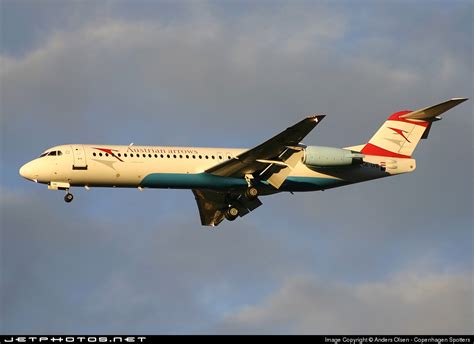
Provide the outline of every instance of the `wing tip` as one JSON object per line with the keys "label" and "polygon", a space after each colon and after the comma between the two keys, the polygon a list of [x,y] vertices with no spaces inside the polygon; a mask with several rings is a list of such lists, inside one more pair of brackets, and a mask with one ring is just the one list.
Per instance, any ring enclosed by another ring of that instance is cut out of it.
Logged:
{"label": "wing tip", "polygon": [[462,102],[466,101],[470,98],[464,97],[453,97],[455,98],[451,98],[450,101],[453,101]]}
{"label": "wing tip", "polygon": [[326,117],[326,115],[318,114],[313,115],[307,116],[307,120],[308,119],[317,123]]}

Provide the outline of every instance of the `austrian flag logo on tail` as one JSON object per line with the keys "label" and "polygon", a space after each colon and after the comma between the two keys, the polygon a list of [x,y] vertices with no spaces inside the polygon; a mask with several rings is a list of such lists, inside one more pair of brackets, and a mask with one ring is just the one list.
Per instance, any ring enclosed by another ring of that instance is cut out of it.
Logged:
{"label": "austrian flag logo on tail", "polygon": [[392,130],[396,133],[403,137],[407,142],[411,143],[409,139],[404,135],[409,133],[408,132],[400,129],[389,127],[388,128]]}
{"label": "austrian flag logo on tail", "polygon": [[114,151],[117,152],[118,150],[109,149],[105,148],[97,148],[95,147],[93,148],[101,151],[107,154],[109,154],[117,159],[122,162],[124,161],[118,157],[114,152]]}

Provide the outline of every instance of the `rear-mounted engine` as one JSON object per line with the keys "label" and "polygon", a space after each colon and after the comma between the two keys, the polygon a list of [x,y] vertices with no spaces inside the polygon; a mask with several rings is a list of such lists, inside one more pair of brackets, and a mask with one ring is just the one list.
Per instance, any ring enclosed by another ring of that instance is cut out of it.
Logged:
{"label": "rear-mounted engine", "polygon": [[304,151],[305,152],[304,156],[303,161],[307,166],[316,167],[337,167],[355,165],[363,163],[364,154],[359,153],[344,149],[330,147],[314,146],[307,146]]}

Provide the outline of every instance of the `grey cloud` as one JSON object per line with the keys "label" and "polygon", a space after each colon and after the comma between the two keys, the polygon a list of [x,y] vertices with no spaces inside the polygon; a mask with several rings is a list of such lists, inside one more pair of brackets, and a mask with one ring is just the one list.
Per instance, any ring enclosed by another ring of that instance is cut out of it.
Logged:
{"label": "grey cloud", "polygon": [[260,333],[329,334],[333,333],[356,334],[378,333],[385,334],[472,334],[473,310],[473,301],[468,301],[473,291],[473,286],[470,273],[442,273],[434,274],[407,270],[385,281],[352,285],[342,285],[306,276],[288,278],[280,288],[268,296],[258,304],[245,307],[237,313],[229,315],[218,330],[227,333]]}
{"label": "grey cloud", "polygon": [[[162,135],[161,123],[175,125],[170,119],[179,116],[185,124],[180,126],[181,136],[178,141],[187,140],[197,122],[204,123],[215,132],[217,141],[229,135],[220,134],[223,122],[227,127],[245,128],[256,138],[262,131],[256,129],[270,124],[277,130],[308,113],[321,112],[349,117],[353,113],[387,111],[382,99],[388,99],[393,108],[407,104],[443,99],[464,88],[468,94],[472,91],[466,78],[468,65],[459,63],[464,55],[455,53],[439,55],[439,46],[429,45],[422,56],[434,56],[450,70],[442,74],[438,65],[408,64],[386,55],[376,57],[363,52],[354,56],[345,54],[338,49],[349,38],[346,16],[323,6],[315,13],[287,6],[264,15],[263,11],[245,15],[230,26],[204,9],[200,9],[189,21],[169,23],[159,21],[127,21],[110,19],[100,22],[93,21],[79,30],[55,33],[42,47],[19,59],[3,57],[3,79],[7,86],[2,93],[3,111],[7,120],[5,134],[20,130],[35,120],[41,128],[47,124],[58,130],[70,126],[86,130],[90,140],[102,135],[109,116],[113,123],[124,123],[143,131],[144,140],[155,140],[153,133]],[[144,128],[143,121],[156,123],[154,133]],[[436,96],[431,89],[425,91],[427,84],[439,84]],[[355,124],[341,122],[338,127],[344,131]],[[361,124],[373,123],[373,118],[363,117]],[[230,144],[247,144],[235,138]],[[177,144],[165,136],[164,143]],[[412,40],[409,50],[419,44]],[[416,91],[416,101],[409,95]],[[212,144],[205,140],[196,144]]]}
{"label": "grey cloud", "polygon": [[[322,220],[305,245],[299,243],[306,228],[297,224],[298,231],[291,231],[293,220],[288,218],[279,226],[273,223],[267,228],[260,220],[228,224],[223,231],[210,231],[199,226],[192,216],[171,215],[163,219],[155,212],[149,216],[154,207],[130,204],[121,210],[129,215],[114,221],[112,215],[117,212],[117,203],[110,213],[108,207],[100,208],[110,215],[100,220],[86,209],[59,207],[52,202],[43,202],[44,196],[29,196],[3,189],[1,195],[2,260],[1,303],[2,331],[12,333],[111,333],[127,333],[131,331],[149,333],[326,333],[334,332],[360,333],[372,330],[379,333],[466,332],[472,319],[472,309],[469,304],[472,287],[467,273],[441,272],[443,267],[432,268],[440,262],[427,257],[428,263],[412,261],[410,269],[403,269],[392,277],[378,277],[373,272],[355,282],[341,281],[336,274],[326,274],[323,265],[344,275],[344,264],[357,272],[362,264],[377,265],[381,257],[368,256],[352,259],[350,249],[343,246],[340,239],[331,244],[325,230],[330,230]],[[318,258],[308,257],[306,252],[320,249],[326,245],[340,254],[330,254],[327,247]],[[357,250],[361,244],[344,237]],[[194,212],[186,206],[182,209],[187,215]],[[101,201],[92,195],[95,205]],[[401,244],[389,244],[399,248]],[[316,272],[320,277],[312,277]]]}
{"label": "grey cloud", "polygon": [[288,261],[281,253],[281,242],[264,235],[252,226],[233,225],[225,232],[210,231],[195,224],[194,217],[184,221],[173,215],[172,222],[154,217],[140,225],[135,222],[92,221],[85,212],[65,208],[48,206],[35,197],[28,198],[3,190],[1,203],[2,217],[2,261],[1,302],[2,332],[15,333],[86,333],[109,332],[184,333],[196,331],[219,319],[223,313],[243,303],[252,302],[272,286],[278,275],[296,265],[294,260]]}

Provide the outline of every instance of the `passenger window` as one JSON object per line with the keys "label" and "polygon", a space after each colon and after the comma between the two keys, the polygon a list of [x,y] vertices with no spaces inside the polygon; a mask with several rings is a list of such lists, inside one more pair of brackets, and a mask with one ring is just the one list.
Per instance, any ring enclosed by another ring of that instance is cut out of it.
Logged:
{"label": "passenger window", "polygon": [[174,153],[173,158],[177,159],[176,158],[176,155]]}
{"label": "passenger window", "polygon": [[99,153],[99,156],[102,156],[102,153]]}
{"label": "passenger window", "polygon": [[212,155],[211,158],[214,159],[215,159],[215,156]]}
{"label": "passenger window", "polygon": [[219,156],[219,159],[222,160],[222,156]]}
{"label": "passenger window", "polygon": [[179,155],[179,158],[182,159],[182,155]]}
{"label": "passenger window", "polygon": [[127,157],[127,153],[124,153],[124,157]]}
{"label": "passenger window", "polygon": [[156,154],[153,155],[155,156],[153,157],[158,158],[158,155]]}
{"label": "passenger window", "polygon": [[117,157],[121,157],[121,153],[116,154],[119,156]]}
{"label": "passenger window", "polygon": [[153,156],[150,154],[147,156],[150,158]]}
{"label": "passenger window", "polygon": [[194,155],[192,155],[192,158],[195,159],[197,157]]}
{"label": "passenger window", "polygon": [[170,158],[170,156],[171,155],[167,154],[167,158]]}
{"label": "passenger window", "polygon": [[163,158],[165,156],[162,154],[160,154],[160,157]]}
{"label": "passenger window", "polygon": [[96,156],[96,152],[93,152],[93,156]]}
{"label": "passenger window", "polygon": [[132,152],[130,155],[130,157],[133,157],[134,156]]}
{"label": "passenger window", "polygon": [[208,155],[207,156],[206,154],[205,159],[208,159]]}
{"label": "passenger window", "polygon": [[107,158],[109,154],[107,153],[105,153],[105,155]]}
{"label": "passenger window", "polygon": [[203,156],[199,155],[199,159],[202,159],[202,157]]}
{"label": "passenger window", "polygon": [[189,155],[186,155],[186,159],[189,159]]}

